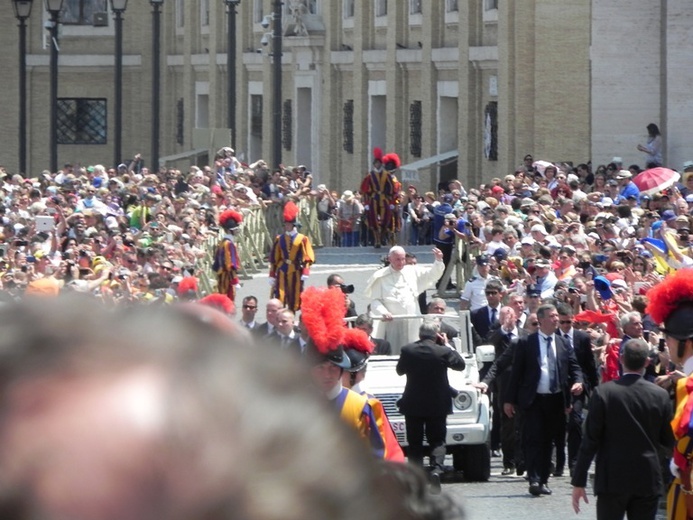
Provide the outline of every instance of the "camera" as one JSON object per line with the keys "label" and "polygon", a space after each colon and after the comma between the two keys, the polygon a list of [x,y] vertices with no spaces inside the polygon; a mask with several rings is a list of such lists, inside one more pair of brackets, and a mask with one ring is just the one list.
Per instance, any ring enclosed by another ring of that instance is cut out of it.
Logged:
{"label": "camera", "polygon": [[269,39],[266,33],[262,38],[260,42],[262,46],[268,46],[269,44]]}
{"label": "camera", "polygon": [[446,220],[446,225],[450,226],[454,226],[456,225],[456,221],[454,220]]}
{"label": "camera", "polygon": [[270,16],[264,16],[260,23],[261,27],[264,29],[268,29],[270,26]]}
{"label": "camera", "polygon": [[351,294],[353,293],[355,289],[353,284],[346,285],[344,284],[340,284],[339,287],[341,291],[345,294]]}

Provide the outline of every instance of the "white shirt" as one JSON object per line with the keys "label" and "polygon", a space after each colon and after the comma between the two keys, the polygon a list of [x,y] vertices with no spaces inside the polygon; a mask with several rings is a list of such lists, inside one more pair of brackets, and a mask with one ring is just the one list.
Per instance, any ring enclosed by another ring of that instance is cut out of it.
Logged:
{"label": "white shirt", "polygon": [[[537,389],[537,393],[542,394],[550,394],[550,382],[547,343],[547,336],[539,332],[539,342],[540,352],[539,356],[540,364],[540,377]],[[556,340],[555,333],[549,336],[551,339],[551,347],[556,360]]]}

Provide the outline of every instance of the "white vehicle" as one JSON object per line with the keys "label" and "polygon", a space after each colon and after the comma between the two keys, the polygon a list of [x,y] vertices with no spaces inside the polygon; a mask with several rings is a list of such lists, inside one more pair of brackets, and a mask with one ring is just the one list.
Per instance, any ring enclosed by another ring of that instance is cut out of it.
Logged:
{"label": "white vehicle", "polygon": [[[489,479],[491,462],[490,451],[491,411],[489,397],[473,387],[472,383],[479,383],[479,368],[482,363],[493,362],[494,350],[492,345],[479,346],[475,355],[471,353],[471,332],[469,326],[468,312],[461,313],[462,331],[468,332],[455,346],[464,358],[466,366],[464,371],[448,370],[449,385],[460,393],[455,397],[451,396],[454,412],[447,417],[446,450],[452,457],[455,470],[462,471],[466,480],[473,481],[485,481]],[[396,372],[398,356],[372,356],[369,360],[364,387],[381,401],[400,444],[406,454],[407,442],[404,416],[399,412],[398,404],[406,383],[406,376],[399,376]]]}

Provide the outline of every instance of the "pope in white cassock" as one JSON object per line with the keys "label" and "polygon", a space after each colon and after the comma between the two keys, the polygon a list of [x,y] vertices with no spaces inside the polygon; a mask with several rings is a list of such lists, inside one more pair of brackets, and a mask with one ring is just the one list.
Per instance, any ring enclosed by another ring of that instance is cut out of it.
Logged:
{"label": "pope in white cassock", "polygon": [[375,320],[373,337],[384,339],[390,342],[392,349],[392,355],[399,355],[402,346],[417,341],[421,319],[411,319],[393,320],[393,315],[419,315],[418,296],[421,292],[433,287],[444,271],[443,252],[436,248],[432,249],[436,261],[431,265],[406,265],[405,250],[399,246],[394,246],[389,251],[388,258],[390,265],[375,272],[368,281],[365,291],[365,296],[371,299],[371,313],[373,317],[382,317],[382,320]]}

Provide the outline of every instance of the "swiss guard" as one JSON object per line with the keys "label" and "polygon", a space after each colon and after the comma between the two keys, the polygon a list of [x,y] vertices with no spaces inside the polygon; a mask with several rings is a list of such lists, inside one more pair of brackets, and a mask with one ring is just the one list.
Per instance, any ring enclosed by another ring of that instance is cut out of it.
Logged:
{"label": "swiss guard", "polygon": [[228,296],[231,301],[235,303],[235,297],[236,291],[240,286],[240,282],[238,278],[238,270],[240,265],[240,261],[235,241],[235,235],[243,219],[242,214],[234,210],[228,209],[221,213],[219,217],[219,225],[226,233],[216,249],[212,269],[217,275],[217,292]]}

